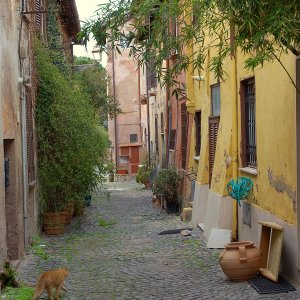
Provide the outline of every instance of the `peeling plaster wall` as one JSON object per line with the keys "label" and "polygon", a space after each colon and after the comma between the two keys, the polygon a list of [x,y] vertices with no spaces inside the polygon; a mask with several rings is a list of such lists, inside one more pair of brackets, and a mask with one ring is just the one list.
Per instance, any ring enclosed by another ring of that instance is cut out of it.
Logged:
{"label": "peeling plaster wall", "polygon": [[[277,219],[292,225],[296,225],[296,150],[295,89],[291,83],[288,76],[278,62],[265,63],[263,68],[258,66],[254,71],[244,70],[244,62],[247,57],[241,53],[237,53],[237,67],[236,74],[237,78],[238,148],[238,167],[242,169],[241,142],[241,113],[240,84],[242,80],[255,76],[256,94],[256,128],[257,150],[257,176],[238,169],[238,176],[250,177],[254,182],[254,188],[250,198],[250,203],[272,215]],[[226,195],[226,185],[232,177],[232,146],[233,106],[234,92],[231,81],[232,75],[231,60],[229,56],[224,65],[224,70],[227,75],[226,80],[220,83],[221,110],[217,145],[209,197],[205,200],[196,193],[194,201],[201,201],[203,207],[208,200],[206,215],[211,215],[212,211],[208,208],[214,206],[209,203],[213,198],[216,205],[213,207],[218,207],[218,201],[228,201]],[[191,111],[201,111],[201,150],[198,165],[197,184],[204,185],[208,183],[209,176],[209,153],[208,120],[210,113],[210,86],[217,83],[213,74],[206,68],[199,74],[192,74],[204,76],[204,81],[194,81],[193,85],[189,84],[187,88],[194,89],[187,94],[194,96],[191,100]],[[281,59],[291,76],[295,77],[295,55],[282,55]],[[197,165],[193,158],[195,152],[191,149],[189,161],[191,165]],[[221,215],[224,219],[221,223],[230,224],[229,216]],[[194,126],[193,127],[191,141],[191,145],[195,145]],[[206,60],[205,65],[215,54],[211,51]],[[244,228],[238,227],[242,237]],[[242,217],[239,211],[239,219]],[[198,45],[194,45],[195,50]]]}
{"label": "peeling plaster wall", "polygon": [[[256,101],[256,115],[257,123],[256,127],[257,141],[257,166],[258,176],[253,176],[240,171],[240,175],[251,177],[255,185],[253,192],[253,200],[256,205],[278,217],[284,221],[291,224],[296,224],[296,142],[295,95],[296,91],[290,81],[288,76],[278,62],[274,61],[273,63],[266,63],[263,68],[259,67],[255,69]],[[295,56],[291,55],[282,55],[281,58],[283,63],[293,78],[295,73]],[[242,57],[238,55],[238,81],[253,75],[246,71],[242,68]],[[241,142],[241,133],[239,133],[239,146]],[[239,157],[239,162],[241,166],[241,157]]]}
{"label": "peeling plaster wall", "polygon": [[[1,103],[0,113],[0,185],[0,258],[17,259],[21,257],[24,252],[23,229],[23,221],[22,174],[22,157],[20,113],[21,109],[20,104],[20,96],[18,83],[19,71],[18,36],[18,29],[20,25],[19,10],[19,2],[6,0],[1,2],[0,35],[0,66],[1,70],[0,77],[0,105]],[[10,159],[10,170],[11,185],[5,189],[3,177],[4,172],[3,168],[3,164],[4,155]]]}

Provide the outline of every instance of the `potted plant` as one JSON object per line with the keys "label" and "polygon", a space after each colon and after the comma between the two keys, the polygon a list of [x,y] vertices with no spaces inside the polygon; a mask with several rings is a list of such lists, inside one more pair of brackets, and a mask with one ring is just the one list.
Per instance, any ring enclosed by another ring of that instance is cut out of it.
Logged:
{"label": "potted plant", "polygon": [[114,181],[115,165],[113,161],[111,160],[107,163],[106,168],[108,175],[108,181],[110,182],[114,182]]}
{"label": "potted plant", "polygon": [[177,192],[179,185],[181,181],[181,176],[178,175],[176,169],[171,168],[169,169],[161,169],[158,173],[154,180],[152,189],[154,194],[157,196],[162,198],[166,203],[167,208],[166,206],[168,212],[178,212],[179,206],[179,204],[177,196]]}
{"label": "potted plant", "polygon": [[138,171],[136,177],[136,182],[139,183],[144,184],[146,189],[150,189],[151,188],[150,177],[151,173],[151,169],[149,165],[147,164],[142,164],[144,165],[139,165]]}
{"label": "potted plant", "polygon": [[[54,61],[57,57],[57,53],[53,54],[46,46],[37,43],[35,51],[38,80],[38,85],[36,111],[36,119],[38,154],[39,198],[41,202],[41,209],[44,219],[44,229],[48,229],[52,223],[53,230],[48,233],[53,234],[63,233],[63,220],[58,217],[65,214],[66,206],[79,198],[84,205],[83,199],[99,182],[103,180],[104,166],[107,161],[107,156],[109,141],[107,133],[100,123],[97,111],[91,103],[88,93],[83,91],[80,83],[69,75],[64,74]],[[51,213],[55,217],[54,221],[49,219]],[[58,224],[53,223],[58,220]]]}

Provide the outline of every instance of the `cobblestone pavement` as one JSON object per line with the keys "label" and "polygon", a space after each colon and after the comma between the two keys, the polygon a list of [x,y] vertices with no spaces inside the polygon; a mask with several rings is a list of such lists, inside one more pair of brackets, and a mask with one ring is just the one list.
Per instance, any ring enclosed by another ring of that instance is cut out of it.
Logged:
{"label": "cobblestone pavement", "polygon": [[163,230],[187,227],[176,215],[172,214],[161,213],[159,208],[152,208],[151,192],[143,189],[134,182],[110,183],[111,196],[109,200],[99,193],[93,197],[92,205],[87,207],[83,217],[73,219],[63,236],[42,236],[42,243],[46,245],[45,249],[50,258],[44,259],[30,252],[18,269],[20,278],[29,282],[35,282],[36,277],[43,271],[53,268],[65,266],[69,268],[70,274],[66,281],[67,292],[62,292],[63,299],[173,299],[290,299],[300,299],[300,289],[294,292],[272,295],[260,295],[246,282],[235,283],[228,280],[220,268],[218,262],[220,250],[207,249],[205,239],[200,229],[194,229],[191,237],[184,237],[179,234],[157,235]]}

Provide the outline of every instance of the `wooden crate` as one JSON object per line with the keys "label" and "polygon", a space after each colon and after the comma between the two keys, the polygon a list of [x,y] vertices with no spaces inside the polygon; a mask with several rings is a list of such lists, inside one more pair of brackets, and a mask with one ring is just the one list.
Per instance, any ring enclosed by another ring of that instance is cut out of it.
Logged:
{"label": "wooden crate", "polygon": [[272,222],[259,221],[258,223],[262,225],[260,243],[260,250],[262,251],[263,259],[262,266],[259,270],[262,275],[273,281],[278,282],[278,276],[280,265],[281,256],[283,239],[284,228],[276,223]]}

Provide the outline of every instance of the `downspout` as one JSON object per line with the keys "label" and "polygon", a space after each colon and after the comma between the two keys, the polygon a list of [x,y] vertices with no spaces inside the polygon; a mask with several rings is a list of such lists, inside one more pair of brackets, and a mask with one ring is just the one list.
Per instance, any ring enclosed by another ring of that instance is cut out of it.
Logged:
{"label": "downspout", "polygon": [[141,93],[140,78],[140,64],[138,67],[138,97],[139,113],[139,119],[140,135],[140,141],[142,144],[142,139],[143,133],[142,133],[141,116],[141,104],[140,97]]}
{"label": "downspout", "polygon": [[[297,264],[298,272],[300,272],[300,94],[299,94],[296,89],[296,162],[297,166],[296,171],[297,172],[296,177],[296,185],[297,205],[297,228],[298,250],[298,255]],[[296,60],[296,84],[298,91],[300,88],[300,57],[298,56]]]}
{"label": "downspout", "polygon": [[[237,54],[234,48],[231,53],[231,84],[233,93],[232,94],[232,122],[233,120],[232,127],[232,151],[231,155],[232,163],[232,175],[235,180],[238,176],[238,110],[238,106],[237,99],[238,101],[237,86],[237,67],[236,58]],[[233,240],[238,241],[238,205],[237,201],[233,201],[232,220],[232,236]],[[232,47],[233,47],[234,37],[234,26],[235,25],[231,24],[230,33],[230,38]]]}
{"label": "downspout", "polygon": [[112,64],[113,82],[113,89],[114,107],[114,128],[115,146],[114,144],[115,150],[115,160],[116,170],[118,167],[118,147],[117,132],[118,134],[117,128],[117,124],[116,107],[116,91],[115,74],[115,56],[114,58],[115,53],[113,47],[112,49]]}
{"label": "downspout", "polygon": [[[169,166],[169,145],[170,133],[169,118],[170,120],[169,111],[169,104],[170,92],[170,88],[167,84],[166,89],[166,128],[165,132],[166,140],[165,139],[166,145],[166,165]],[[166,70],[168,73],[169,69],[169,59],[167,59],[166,62]]]}
{"label": "downspout", "polygon": [[149,100],[149,95],[148,86],[146,87],[147,101],[147,133],[148,137],[147,135],[148,151],[148,159],[149,165],[151,165],[150,148],[150,119],[149,104],[150,98]]}
{"label": "downspout", "polygon": [[[22,161],[23,189],[23,215],[24,237],[24,249],[27,250],[28,246],[28,180],[27,173],[28,175],[27,168],[27,137],[26,114],[26,99],[25,90],[23,84],[19,84],[20,97],[21,101],[21,121],[22,155]],[[18,48],[19,62],[20,74],[20,78],[23,78],[24,74],[23,73],[21,53],[21,41],[23,25],[23,17],[21,13],[21,18],[19,32]],[[22,11],[25,9],[23,1],[22,3]]]}

